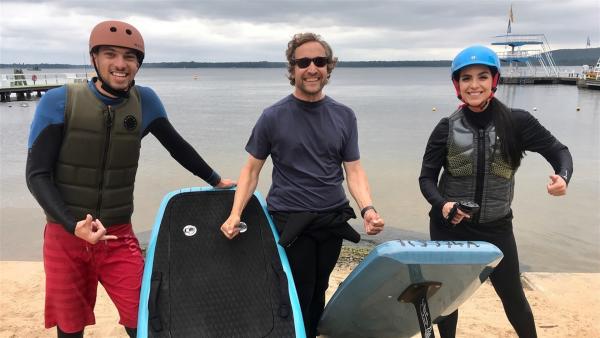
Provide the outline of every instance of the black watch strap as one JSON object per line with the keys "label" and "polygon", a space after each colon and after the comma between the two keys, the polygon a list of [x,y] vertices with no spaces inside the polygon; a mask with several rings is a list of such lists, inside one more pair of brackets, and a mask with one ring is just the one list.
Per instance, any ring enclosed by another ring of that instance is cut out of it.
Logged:
{"label": "black watch strap", "polygon": [[370,210],[372,210],[376,212],[377,212],[375,208],[373,207],[375,206],[370,205],[365,207],[364,208],[360,210],[362,211],[360,213],[362,218],[364,218],[365,213]]}

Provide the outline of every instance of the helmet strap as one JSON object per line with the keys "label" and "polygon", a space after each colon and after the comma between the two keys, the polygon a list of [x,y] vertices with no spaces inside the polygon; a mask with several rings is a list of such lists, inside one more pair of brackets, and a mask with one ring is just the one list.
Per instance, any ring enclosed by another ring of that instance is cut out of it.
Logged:
{"label": "helmet strap", "polygon": [[499,85],[500,73],[497,71],[496,71],[493,77],[492,88],[492,92],[495,93],[497,89],[498,83]]}
{"label": "helmet strap", "polygon": [[93,54],[91,53],[92,55],[93,65],[97,75],[97,77],[91,80],[95,81],[98,80],[101,82],[101,88],[108,93],[119,98],[129,98],[129,92],[131,88],[135,85],[135,80],[132,80],[126,90],[120,90],[110,87],[107,82],[103,80],[99,71],[96,64],[96,60]]}
{"label": "helmet strap", "polygon": [[[500,74],[499,72],[496,72],[493,77],[492,87],[491,89],[491,93],[488,99],[482,103],[479,107],[482,110],[486,108],[494,97],[499,82]],[[464,104],[463,106],[468,106],[468,104],[463,100],[461,94],[460,96],[460,91],[459,82],[455,79],[453,77],[452,81],[456,90],[456,94],[458,99],[465,103]]]}
{"label": "helmet strap", "polygon": [[496,71],[496,72],[493,77],[492,87],[491,89],[491,93],[488,99],[487,101],[486,99],[486,105],[489,104],[494,97],[496,92],[500,77],[500,73]]}
{"label": "helmet strap", "polygon": [[478,108],[482,111],[483,111],[489,106],[489,102],[490,103],[493,96],[493,93],[492,93],[489,98],[480,105],[479,106]]}
{"label": "helmet strap", "polygon": [[456,79],[452,78],[452,81],[456,91],[457,98],[461,100],[462,102],[462,98],[460,94],[459,82]]}

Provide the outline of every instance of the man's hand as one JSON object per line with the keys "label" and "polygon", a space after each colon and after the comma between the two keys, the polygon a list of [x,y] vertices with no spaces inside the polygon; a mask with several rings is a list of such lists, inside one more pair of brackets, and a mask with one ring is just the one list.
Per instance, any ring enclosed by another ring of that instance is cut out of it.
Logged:
{"label": "man's hand", "polygon": [[228,219],[222,224],[221,229],[222,232],[225,236],[226,237],[231,240],[232,239],[240,233],[239,229],[240,217],[235,215],[230,215]]}
{"label": "man's hand", "polygon": [[221,179],[219,183],[213,187],[223,189],[234,187],[236,186],[236,181],[230,180],[232,179],[228,179],[224,178],[226,179]]}
{"label": "man's hand", "polygon": [[374,235],[378,234],[383,230],[385,222],[374,209],[369,209],[364,215],[364,224],[365,230],[368,235]]}
{"label": "man's hand", "polygon": [[567,183],[566,182],[561,176],[557,175],[550,175],[549,177],[551,181],[548,183],[547,188],[548,193],[553,196],[561,196],[566,194],[567,187]]}
{"label": "man's hand", "polygon": [[91,244],[95,244],[101,240],[108,240],[117,239],[117,236],[111,235],[106,235],[107,230],[103,225],[98,219],[94,220],[90,214],[87,214],[86,219],[81,221],[77,222],[74,233],[76,237],[80,238]]}

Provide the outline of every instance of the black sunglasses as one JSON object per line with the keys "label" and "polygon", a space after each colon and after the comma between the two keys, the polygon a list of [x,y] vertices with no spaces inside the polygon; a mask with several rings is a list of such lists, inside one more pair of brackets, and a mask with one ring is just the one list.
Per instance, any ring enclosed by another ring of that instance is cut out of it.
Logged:
{"label": "black sunglasses", "polygon": [[300,68],[303,69],[309,67],[312,61],[316,67],[322,67],[326,66],[328,62],[328,58],[327,57],[319,56],[320,57],[310,58],[306,57],[298,59],[293,59],[292,61],[292,65],[296,65]]}

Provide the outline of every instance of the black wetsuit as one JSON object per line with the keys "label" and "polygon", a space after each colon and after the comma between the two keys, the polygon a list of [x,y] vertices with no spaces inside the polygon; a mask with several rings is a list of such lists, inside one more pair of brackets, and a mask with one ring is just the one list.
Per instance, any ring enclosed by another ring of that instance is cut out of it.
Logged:
{"label": "black wetsuit", "polygon": [[[449,134],[449,118],[444,118],[436,126],[429,139],[423,160],[419,182],[422,193],[432,206],[430,213],[430,235],[432,240],[478,240],[490,242],[498,247],[505,256],[490,276],[491,281],[503,304],[506,315],[519,337],[537,337],[535,323],[531,309],[524,294],[520,278],[518,254],[512,227],[512,210],[502,218],[486,223],[477,223],[464,221],[453,227],[448,226],[442,215],[442,207],[448,201],[439,191],[437,186],[440,170],[446,167],[447,141]],[[568,148],[562,144],[529,113],[522,110],[513,110],[511,115],[522,150],[538,152],[551,164],[557,174],[563,177],[568,184],[573,170],[572,159]],[[477,114],[465,108],[465,116],[471,125],[483,130],[489,123],[493,123],[493,107],[485,111]],[[458,317],[458,310],[438,323],[441,336],[446,338],[455,336]]]}

